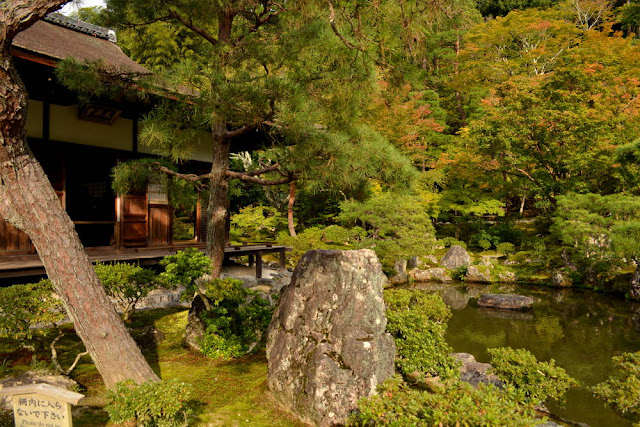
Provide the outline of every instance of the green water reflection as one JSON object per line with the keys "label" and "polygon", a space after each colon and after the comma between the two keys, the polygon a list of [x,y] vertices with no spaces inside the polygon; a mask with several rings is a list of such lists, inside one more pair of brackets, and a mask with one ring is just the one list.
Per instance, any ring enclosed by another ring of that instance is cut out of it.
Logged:
{"label": "green water reflection", "polygon": [[[553,359],[584,385],[569,392],[564,407],[549,401],[547,405],[553,413],[565,419],[588,424],[593,427],[603,426],[631,426],[632,422],[619,416],[592,396],[586,388],[606,379],[612,371],[611,357],[627,351],[632,352],[640,350],[640,304],[630,303],[618,298],[586,291],[564,289],[524,288],[508,285],[448,285],[425,283],[415,283],[411,287],[431,292],[438,292],[453,309],[453,316],[449,323],[447,340],[456,352],[472,353],[480,362],[490,362],[486,348],[505,346],[528,349],[540,360]],[[539,301],[530,312],[515,312],[478,308],[474,303],[480,294],[489,292],[512,292],[537,297]]]}

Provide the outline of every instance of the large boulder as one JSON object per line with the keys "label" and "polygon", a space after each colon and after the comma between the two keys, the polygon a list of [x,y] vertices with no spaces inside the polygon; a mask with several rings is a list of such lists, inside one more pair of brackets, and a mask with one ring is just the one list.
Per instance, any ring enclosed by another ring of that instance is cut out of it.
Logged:
{"label": "large boulder", "polygon": [[409,277],[416,281],[422,282],[426,282],[430,281],[446,283],[453,281],[447,270],[443,268],[428,268],[430,269],[422,270],[416,269],[409,271]]}
{"label": "large boulder", "polygon": [[388,279],[391,284],[399,284],[404,283],[408,280],[407,271],[407,266],[408,262],[404,259],[398,260],[394,263],[394,275]]}
{"label": "large boulder", "polygon": [[491,267],[486,265],[470,265],[467,269],[465,276],[465,282],[484,283],[493,283],[494,281]]}
{"label": "large boulder", "polygon": [[201,352],[200,340],[202,339],[206,331],[206,326],[201,319],[201,313],[205,311],[206,308],[202,300],[198,295],[192,301],[188,316],[187,326],[185,332],[184,343],[186,347],[197,352]]}
{"label": "large boulder", "polygon": [[470,264],[471,259],[467,251],[463,247],[458,245],[455,245],[450,247],[450,248],[444,256],[441,261],[441,265],[446,268],[450,270],[454,270]]}
{"label": "large boulder", "polygon": [[283,289],[279,305],[274,313],[269,329],[267,343],[268,385],[276,400],[305,422],[321,426],[342,425],[360,398],[375,394],[376,386],[394,373],[395,346],[392,337],[384,331],[387,323],[382,292],[385,277],[375,253],[371,250],[343,251],[312,250],[306,253],[299,262],[294,272],[291,283]]}
{"label": "large boulder", "polygon": [[480,383],[489,384],[493,384],[498,387],[501,387],[505,384],[494,374],[490,373],[492,368],[492,364],[478,362],[472,354],[466,353],[453,353],[452,356],[460,362],[459,371],[460,369],[460,380],[468,383],[475,387],[477,387]]}
{"label": "large boulder", "polygon": [[482,294],[478,300],[478,306],[483,307],[514,310],[524,310],[529,308],[537,301],[532,297],[514,294]]}

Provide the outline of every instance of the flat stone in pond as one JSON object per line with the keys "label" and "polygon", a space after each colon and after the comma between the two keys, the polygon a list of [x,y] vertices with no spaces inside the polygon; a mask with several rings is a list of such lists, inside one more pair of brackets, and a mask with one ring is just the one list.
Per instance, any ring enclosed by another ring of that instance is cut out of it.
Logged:
{"label": "flat stone in pond", "polygon": [[518,310],[525,310],[530,308],[536,301],[534,298],[526,296],[514,294],[482,294],[478,300],[478,306],[501,309]]}

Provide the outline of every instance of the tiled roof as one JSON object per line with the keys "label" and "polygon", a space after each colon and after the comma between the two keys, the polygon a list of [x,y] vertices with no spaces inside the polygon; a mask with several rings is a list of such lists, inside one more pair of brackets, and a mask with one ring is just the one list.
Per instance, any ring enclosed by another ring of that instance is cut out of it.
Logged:
{"label": "tiled roof", "polygon": [[52,14],[43,20],[38,21],[30,27],[17,35],[13,41],[13,47],[17,50],[25,52],[48,59],[59,60],[65,59],[70,57],[80,61],[101,61],[110,69],[115,72],[148,74],[151,72],[125,55],[119,47],[109,39],[109,29],[70,19],[57,14]]}
{"label": "tiled roof", "polygon": [[114,43],[117,42],[115,30],[99,26],[75,19],[66,16],[59,13],[52,13],[47,15],[43,19],[46,21],[84,33],[108,40]]}

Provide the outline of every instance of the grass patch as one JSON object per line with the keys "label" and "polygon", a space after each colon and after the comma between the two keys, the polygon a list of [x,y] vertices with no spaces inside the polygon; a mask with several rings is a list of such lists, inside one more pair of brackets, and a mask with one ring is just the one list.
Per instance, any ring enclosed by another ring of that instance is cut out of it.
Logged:
{"label": "grass patch", "polygon": [[[129,326],[134,337],[152,326],[164,334],[164,338],[157,344],[145,341],[142,348],[143,353],[156,373],[163,379],[177,379],[194,385],[193,414],[189,426],[263,426],[300,427],[305,426],[277,407],[271,399],[266,385],[267,363],[264,353],[246,357],[230,362],[216,361],[182,347],[182,341],[189,311],[182,309],[160,309],[135,313]],[[87,357],[72,374],[73,379],[80,383],[87,398],[74,410],[74,426],[81,427],[111,426],[107,413],[102,408],[106,403],[104,396],[106,390],[94,366]],[[58,347],[60,355],[71,359],[76,355],[66,354],[83,347],[75,335],[68,334]],[[17,344],[1,340],[0,345],[0,359],[17,350]],[[23,356],[27,363],[14,364],[8,368],[10,375],[26,370],[31,359]],[[46,353],[38,354],[39,359],[49,357]]]}

